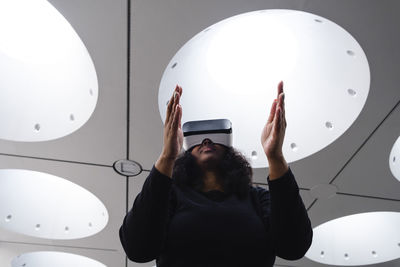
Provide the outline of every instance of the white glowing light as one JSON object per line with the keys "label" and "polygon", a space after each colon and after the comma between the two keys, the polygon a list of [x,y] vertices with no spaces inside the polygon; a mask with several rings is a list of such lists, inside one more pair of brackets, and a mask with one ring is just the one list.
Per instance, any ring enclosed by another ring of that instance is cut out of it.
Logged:
{"label": "white glowing light", "polygon": [[277,96],[277,86],[280,80],[284,80],[285,105],[287,125],[283,149],[284,156],[288,162],[299,160],[319,151],[334,141],[348,129],[360,114],[369,93],[370,75],[367,59],[361,47],[350,34],[334,22],[316,15],[300,11],[276,9],[251,12],[228,18],[209,27],[192,38],[173,57],[164,72],[159,89],[158,102],[161,117],[164,122],[167,104],[176,85],[182,85],[183,91],[181,102],[183,111],[182,124],[187,121],[226,118],[232,121],[233,137],[233,145],[249,159],[253,167],[267,167],[268,163],[260,142],[261,132],[268,118],[272,102]]}
{"label": "white glowing light", "polygon": [[396,179],[400,181],[400,137],[398,137],[394,144],[390,153],[389,160],[389,165],[391,172]]}
{"label": "white glowing light", "polygon": [[69,134],[80,128],[89,119],[95,108],[98,96],[98,86],[96,72],[90,56],[84,44],[67,20],[46,0],[0,0],[0,73],[1,77],[0,84],[0,138],[15,141],[41,141],[59,138]]}
{"label": "white glowing light", "polygon": [[11,263],[11,267],[19,267],[23,266],[30,267],[55,267],[53,266],[62,267],[105,267],[107,266],[93,259],[79,255],[69,253],[50,251],[41,251],[37,252],[32,252],[23,254],[14,258]]}
{"label": "white glowing light", "polygon": [[42,238],[55,239],[74,239],[81,238],[93,235],[101,231],[106,225],[108,221],[108,213],[106,208],[103,204],[97,197],[87,190],[65,179],[45,173],[34,171],[15,169],[0,169],[0,227],[11,231]]}
{"label": "white glowing light", "polygon": [[326,264],[342,266],[348,266],[374,264],[380,263],[396,259],[400,257],[400,212],[369,212],[345,216],[322,224],[313,229],[314,233],[312,245],[306,254],[306,257],[314,261]]}

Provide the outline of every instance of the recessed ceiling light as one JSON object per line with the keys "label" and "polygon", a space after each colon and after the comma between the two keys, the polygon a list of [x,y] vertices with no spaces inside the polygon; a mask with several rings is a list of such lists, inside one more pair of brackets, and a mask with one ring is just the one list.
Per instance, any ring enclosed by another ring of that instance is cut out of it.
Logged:
{"label": "recessed ceiling light", "polygon": [[394,144],[390,153],[389,160],[389,166],[392,173],[395,178],[400,181],[400,137],[398,137]]}
{"label": "recessed ceiling light", "polygon": [[177,84],[181,85],[184,91],[181,100],[183,111],[182,123],[187,121],[226,118],[232,121],[233,135],[233,145],[243,153],[250,160],[253,167],[266,167],[268,163],[260,142],[261,132],[268,118],[271,105],[277,94],[278,81],[284,80],[285,103],[287,126],[283,152],[288,163],[299,160],[319,151],[334,141],[350,127],[362,110],[368,96],[370,83],[370,74],[368,62],[364,51],[355,39],[344,29],[328,19],[304,11],[272,9],[241,14],[221,21],[203,30],[186,43],[173,57],[165,69],[159,88],[158,102],[161,118],[165,122],[166,104]]}
{"label": "recessed ceiling light", "polygon": [[0,4],[0,72],[1,76],[0,87],[0,138],[15,141],[42,141],[56,139],[67,135],[75,131],[88,121],[96,106],[98,95],[98,85],[96,71],[91,58],[84,44],[67,20],[46,0],[2,0]]}
{"label": "recessed ceiling light", "polygon": [[400,212],[369,212],[346,216],[329,221],[314,228],[314,233],[312,245],[306,254],[306,257],[314,261],[331,265],[348,266],[374,264],[385,262],[399,258],[399,249],[398,245],[400,238]]}
{"label": "recessed ceiling light", "polygon": [[32,252],[23,254],[18,256],[13,259],[11,263],[11,267],[19,267],[23,266],[28,267],[55,267],[53,266],[62,267],[72,267],[70,266],[79,267],[106,267],[105,265],[93,259],[83,256],[69,253],[50,251],[40,251],[36,252]]}
{"label": "recessed ceiling light", "polygon": [[17,169],[0,169],[0,227],[15,232],[36,237],[52,239],[72,239],[81,238],[93,235],[102,230],[106,225],[108,221],[108,213],[105,206],[97,197],[87,190],[76,184],[65,179],[56,176],[41,172]]}

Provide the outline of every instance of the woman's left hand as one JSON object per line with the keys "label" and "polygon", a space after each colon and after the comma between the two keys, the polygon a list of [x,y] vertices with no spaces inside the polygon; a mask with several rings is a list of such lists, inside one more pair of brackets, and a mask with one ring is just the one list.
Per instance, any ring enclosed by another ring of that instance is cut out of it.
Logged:
{"label": "woman's left hand", "polygon": [[262,132],[261,137],[261,141],[263,148],[268,160],[275,160],[283,158],[282,147],[286,128],[286,124],[284,104],[283,81],[278,84],[278,97],[273,102],[268,120]]}

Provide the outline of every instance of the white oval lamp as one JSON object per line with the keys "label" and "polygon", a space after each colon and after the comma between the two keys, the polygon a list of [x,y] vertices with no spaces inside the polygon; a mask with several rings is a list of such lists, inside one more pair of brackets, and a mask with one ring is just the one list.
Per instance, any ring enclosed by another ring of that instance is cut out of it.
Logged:
{"label": "white oval lamp", "polygon": [[400,137],[398,137],[393,146],[389,156],[389,167],[393,176],[399,181],[400,181]]}
{"label": "white oval lamp", "polygon": [[11,263],[11,267],[19,267],[23,266],[30,267],[55,267],[53,266],[62,267],[105,267],[107,266],[93,259],[83,256],[69,253],[50,251],[37,251],[23,254],[18,256],[13,259]]}
{"label": "white oval lamp", "polygon": [[370,212],[351,215],[335,219],[322,224],[314,228],[313,242],[305,256],[310,259],[320,263],[341,266],[347,266],[377,264],[396,259],[400,257],[400,212],[382,212]]}
{"label": "white oval lamp", "polygon": [[324,148],[341,136],[352,124],[361,112],[368,96],[370,83],[370,74],[368,62],[364,51],[355,39],[344,29],[328,19],[304,11],[272,9],[245,13],[221,21],[209,27],[196,35],[179,49],[164,71],[159,89],[158,101],[160,116],[165,121],[166,106],[176,85],[181,85],[183,89],[181,101],[183,112],[182,123],[193,120],[219,119],[224,118],[231,120],[233,132],[233,145],[247,157],[255,168],[267,167],[268,163],[260,142],[261,132],[268,118],[272,102],[277,96],[277,86],[280,81],[284,80],[285,104],[287,125],[283,151],[286,161],[292,162],[306,157]]}
{"label": "white oval lamp", "polygon": [[0,125],[0,138],[13,141],[24,141],[28,142],[52,140],[71,134],[87,122],[95,108],[98,96],[98,85],[96,71],[92,60],[84,44],[67,20],[46,0],[0,0],[0,76]]}
{"label": "white oval lamp", "polygon": [[108,213],[106,208],[102,202],[92,193],[78,185],[65,179],[49,174],[35,171],[16,169],[0,169],[0,217],[0,227],[10,231],[41,238],[52,239],[76,239],[91,236],[101,231],[108,224]]}

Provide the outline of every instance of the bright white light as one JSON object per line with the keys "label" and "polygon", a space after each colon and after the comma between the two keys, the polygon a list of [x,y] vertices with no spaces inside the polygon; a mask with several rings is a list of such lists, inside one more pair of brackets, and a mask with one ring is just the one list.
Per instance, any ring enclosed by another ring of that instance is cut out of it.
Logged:
{"label": "bright white light", "polygon": [[[257,16],[253,13],[247,13],[239,19],[232,20],[228,23],[223,23],[213,26],[213,31],[208,33],[213,36],[210,39],[209,49],[207,53],[207,66],[211,79],[215,80],[221,89],[226,89],[225,94],[235,94],[239,97],[251,94],[255,97],[262,95],[265,90],[260,85],[268,82],[269,77],[284,77],[291,73],[297,61],[298,47],[297,41],[289,27],[283,24],[275,24],[276,15],[266,16]],[[256,36],[256,42],[249,43],[249,40],[254,40]],[[245,88],[255,88],[252,90],[242,90]],[[274,61],[274,65],[269,63]]]}
{"label": "bright white light", "polygon": [[98,86],[96,73],[93,63],[85,46],[68,21],[46,0],[0,0],[0,73],[2,78],[0,82],[0,138],[15,141],[41,141],[59,138],[69,134],[80,128],[90,117],[96,106],[98,94]]}
{"label": "bright white light", "polygon": [[391,150],[389,158],[389,166],[392,173],[395,178],[400,181],[400,137],[398,137]]}
{"label": "bright white light", "polygon": [[12,231],[36,237],[52,239],[74,239],[81,238],[93,235],[102,230],[106,225],[108,221],[108,213],[106,208],[103,204],[97,197],[87,190],[65,179],[52,175],[35,171],[12,169],[0,169],[0,227]]}
{"label": "bright white light", "polygon": [[233,135],[233,145],[249,159],[253,167],[267,167],[268,163],[260,142],[261,132],[268,118],[272,102],[277,96],[277,86],[280,80],[284,80],[285,104],[287,125],[283,150],[286,160],[292,162],[301,159],[319,151],[334,141],[348,129],[360,114],[368,96],[370,81],[370,74],[367,59],[361,47],[350,34],[334,22],[316,15],[300,11],[276,9],[251,12],[228,18],[211,26],[196,35],[183,46],[171,60],[164,72],[159,89],[158,101],[161,118],[165,121],[166,105],[177,83],[183,87],[183,95],[181,101],[183,111],[182,124],[187,121],[226,118],[232,121]]}
{"label": "bright white light", "polygon": [[53,266],[62,267],[105,267],[107,266],[97,261],[84,256],[67,253],[50,251],[41,251],[37,252],[26,253],[16,257],[12,260],[11,265],[13,267],[19,267],[23,266],[30,267],[55,267]]}
{"label": "bright white light", "polygon": [[326,264],[344,266],[348,266],[374,264],[380,263],[396,259],[400,257],[400,213],[396,212],[369,212],[342,217],[322,224],[315,228],[312,245],[305,256],[314,261]]}

